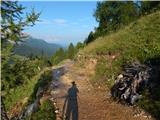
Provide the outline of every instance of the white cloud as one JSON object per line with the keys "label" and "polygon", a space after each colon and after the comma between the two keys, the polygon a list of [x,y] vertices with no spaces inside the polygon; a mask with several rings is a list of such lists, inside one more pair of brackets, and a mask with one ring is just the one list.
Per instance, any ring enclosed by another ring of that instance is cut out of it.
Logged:
{"label": "white cloud", "polygon": [[63,19],[54,19],[53,22],[57,24],[62,25],[67,24],[67,20]]}
{"label": "white cloud", "polygon": [[67,23],[67,20],[58,18],[56,19],[49,20],[47,19],[41,19],[36,23],[40,24],[44,24],[47,25],[45,24],[50,25],[54,24],[59,25],[66,25],[70,23]]}
{"label": "white cloud", "polygon": [[36,23],[41,24],[52,24],[52,21],[50,20],[45,19],[41,19]]}

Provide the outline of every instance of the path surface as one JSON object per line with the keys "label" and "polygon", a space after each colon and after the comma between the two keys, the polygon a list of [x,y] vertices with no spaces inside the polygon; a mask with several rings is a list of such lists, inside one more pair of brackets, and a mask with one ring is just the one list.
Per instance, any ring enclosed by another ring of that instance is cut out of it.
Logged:
{"label": "path surface", "polygon": [[[52,98],[50,98],[56,102],[56,106],[59,110],[59,114],[58,115],[57,120],[62,120],[62,114],[64,103],[67,93],[68,88],[71,87],[71,81],[75,81],[79,90],[78,99],[78,106],[79,120],[146,120],[150,119],[151,120],[153,118],[148,118],[147,116],[138,114],[133,109],[132,107],[125,106],[117,103],[111,100],[109,92],[107,93],[105,92],[107,91],[100,87],[96,88],[92,86],[88,79],[87,73],[88,71],[79,67],[76,67],[72,61],[67,61],[63,66],[58,69],[54,70],[53,75],[54,82],[52,83],[51,87],[55,88],[51,91]],[[136,114],[138,115],[133,115]]]}

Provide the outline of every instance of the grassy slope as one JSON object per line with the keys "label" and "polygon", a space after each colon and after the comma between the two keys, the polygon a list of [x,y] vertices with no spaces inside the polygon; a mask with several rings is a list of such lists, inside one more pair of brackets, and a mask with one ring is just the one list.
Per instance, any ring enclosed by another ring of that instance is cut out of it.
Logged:
{"label": "grassy slope", "polygon": [[[95,82],[105,82],[110,87],[112,86],[116,77],[120,73],[122,69],[122,65],[125,63],[129,63],[136,60],[140,61],[142,64],[150,59],[160,59],[160,11],[155,13],[145,16],[136,21],[132,23],[128,26],[122,29],[115,33],[99,38],[93,42],[91,43],[82,50],[80,52],[86,56],[90,55],[91,56],[98,56],[98,61],[96,67],[96,72],[94,77],[93,75],[92,81],[95,80]],[[147,111],[153,116],[158,119],[160,119],[160,94],[159,89],[160,91],[160,84],[159,86],[157,81],[157,86],[155,90],[153,88],[153,92],[148,94],[147,90],[148,89],[144,90],[144,98],[137,104]],[[114,55],[117,57],[114,59],[110,58]],[[154,95],[153,94],[154,93],[155,98],[154,98],[149,97]]]}
{"label": "grassy slope", "polygon": [[20,86],[15,89],[11,89],[7,95],[5,97],[5,101],[4,99],[5,106],[8,112],[9,111],[10,111],[15,104],[16,106],[16,103],[21,101],[21,102],[25,99],[23,98],[28,98],[33,94],[35,86],[38,82],[41,76],[44,72],[48,70],[48,68],[45,69],[38,74],[32,78],[33,79],[27,82],[27,83],[22,86]]}
{"label": "grassy slope", "polygon": [[[96,76],[99,77],[103,76],[107,79],[110,79],[117,75],[121,71],[121,67],[123,63],[130,62],[136,60],[138,60],[143,63],[144,62],[148,59],[160,56],[160,12],[157,12],[150,15],[140,18],[139,20],[132,23],[128,26],[122,29],[115,33],[113,33],[104,37],[101,37],[91,43],[87,46],[81,51],[80,52],[87,55],[98,55],[96,54],[103,55],[108,55],[109,52],[112,56],[118,54],[118,57],[112,61],[111,66],[107,64],[109,64],[109,59],[105,58],[105,60],[104,61],[104,57],[98,60],[98,62],[96,72]],[[104,63],[105,64],[107,65],[105,67]]]}
{"label": "grassy slope", "polygon": [[33,113],[31,117],[26,119],[27,120],[56,120],[56,116],[54,111],[54,107],[52,102],[48,100],[47,100],[43,102],[40,108],[37,112]]}

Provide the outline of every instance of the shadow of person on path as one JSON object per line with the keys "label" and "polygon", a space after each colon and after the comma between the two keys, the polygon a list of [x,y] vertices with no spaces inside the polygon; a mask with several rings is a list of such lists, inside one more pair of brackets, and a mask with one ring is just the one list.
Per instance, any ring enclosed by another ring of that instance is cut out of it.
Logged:
{"label": "shadow of person on path", "polygon": [[72,83],[72,88],[71,86],[68,90],[68,95],[66,97],[63,108],[62,116],[63,118],[65,113],[65,118],[62,119],[65,120],[70,120],[72,117],[72,120],[78,120],[78,107],[77,94],[79,91],[74,81]]}

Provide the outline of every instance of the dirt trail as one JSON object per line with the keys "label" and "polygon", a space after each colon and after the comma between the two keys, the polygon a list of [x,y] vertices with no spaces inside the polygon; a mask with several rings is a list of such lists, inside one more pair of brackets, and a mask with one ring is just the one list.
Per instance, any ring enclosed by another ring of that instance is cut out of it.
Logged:
{"label": "dirt trail", "polygon": [[66,72],[54,83],[56,87],[52,92],[51,90],[52,98],[56,103],[57,108],[59,109],[59,113],[57,119],[58,120],[62,120],[62,114],[65,98],[66,97],[68,88],[71,87],[71,81],[75,81],[79,90],[78,99],[78,106],[79,120],[146,120],[151,119],[149,120],[153,119],[148,117],[144,115],[137,114],[137,116],[133,114],[135,114],[135,109],[134,111],[132,107],[125,106],[117,103],[111,100],[109,92],[108,93],[102,88],[94,88],[91,84],[88,79],[87,72],[89,72],[85,69],[83,69],[75,66],[73,62],[69,61],[66,62],[63,67],[64,67]]}

